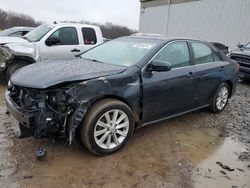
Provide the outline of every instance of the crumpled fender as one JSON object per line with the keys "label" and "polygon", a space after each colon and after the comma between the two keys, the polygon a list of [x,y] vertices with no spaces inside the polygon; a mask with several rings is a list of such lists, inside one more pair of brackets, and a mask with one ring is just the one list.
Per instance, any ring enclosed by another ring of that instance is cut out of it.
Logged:
{"label": "crumpled fender", "polygon": [[75,134],[76,136],[75,132],[78,127],[82,121],[87,112],[88,106],[90,105],[86,104],[82,104],[78,106],[71,118],[71,120],[69,126],[69,144],[71,145],[75,140]]}
{"label": "crumpled fender", "polygon": [[140,71],[136,67],[134,72],[127,74],[126,71],[123,73],[104,77],[100,77],[95,79],[85,81],[78,84],[67,91],[67,92],[73,99],[78,105],[71,118],[69,125],[69,137],[70,145],[75,138],[75,132],[78,127],[81,123],[83,119],[86,114],[88,109],[94,102],[99,100],[102,98],[116,98],[124,102],[129,105],[134,114],[135,119],[137,120],[139,119],[139,115],[142,111],[141,100],[141,86]]}
{"label": "crumpled fender", "polygon": [[14,56],[24,56],[29,57],[35,60],[38,59],[37,55],[38,57],[37,51],[34,44],[33,43],[29,43],[25,42],[27,43],[16,43],[6,44],[3,46],[7,46],[12,52]]}

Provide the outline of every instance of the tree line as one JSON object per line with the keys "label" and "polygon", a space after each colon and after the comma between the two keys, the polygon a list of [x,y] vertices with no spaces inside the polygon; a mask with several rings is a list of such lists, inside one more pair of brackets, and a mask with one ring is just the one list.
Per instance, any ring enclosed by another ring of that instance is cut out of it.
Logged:
{"label": "tree line", "polygon": [[41,24],[43,22],[37,21],[36,21],[30,16],[24,14],[13,12],[8,12],[1,9],[0,10],[0,30],[1,30],[16,26],[26,26],[35,27]]}
{"label": "tree line", "polygon": [[[0,30],[1,30],[16,26],[26,26],[35,27],[41,24],[43,23],[41,21],[37,21],[33,18],[30,16],[24,14],[8,11],[8,12],[1,9],[0,10]],[[88,22],[86,21],[74,22],[76,21],[62,21],[64,22],[83,23],[96,25],[100,27],[104,37],[109,39],[113,39],[118,37],[130,35],[137,32],[138,31],[129,28],[125,26],[115,24],[108,22],[104,24]]]}
{"label": "tree line", "polygon": [[133,29],[131,29],[125,26],[115,24],[108,22],[107,22],[104,24],[95,23],[83,21],[79,22],[81,23],[97,25],[101,28],[102,33],[104,37],[108,39],[112,39],[117,38],[123,36],[127,36],[136,33],[137,31]]}

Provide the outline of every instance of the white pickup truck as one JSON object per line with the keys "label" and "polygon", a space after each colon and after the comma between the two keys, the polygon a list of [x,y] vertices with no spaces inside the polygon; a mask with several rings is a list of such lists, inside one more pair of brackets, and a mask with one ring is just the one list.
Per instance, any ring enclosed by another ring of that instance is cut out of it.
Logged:
{"label": "white pickup truck", "polygon": [[22,38],[9,37],[0,37],[0,76],[7,81],[9,80],[11,75],[18,69],[27,65],[38,62],[43,61],[58,60],[62,59],[65,60],[69,60],[75,58],[80,54],[85,51],[99,44],[103,43],[103,37],[100,29],[98,26],[82,24],[59,23],[57,24],[44,24],[39,26],[32,31],[27,34]]}

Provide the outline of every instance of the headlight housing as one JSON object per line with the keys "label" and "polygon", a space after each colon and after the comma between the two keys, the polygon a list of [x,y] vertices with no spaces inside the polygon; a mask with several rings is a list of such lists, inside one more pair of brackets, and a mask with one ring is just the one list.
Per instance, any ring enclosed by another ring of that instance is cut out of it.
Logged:
{"label": "headlight housing", "polygon": [[1,46],[0,49],[4,56],[4,59],[7,60],[11,59],[13,56],[13,52],[9,47],[5,46]]}

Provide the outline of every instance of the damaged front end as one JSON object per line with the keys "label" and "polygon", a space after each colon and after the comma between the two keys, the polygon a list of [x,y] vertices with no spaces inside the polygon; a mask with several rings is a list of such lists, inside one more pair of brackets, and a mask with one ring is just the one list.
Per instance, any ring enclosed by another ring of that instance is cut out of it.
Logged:
{"label": "damaged front end", "polygon": [[[8,89],[5,95],[6,101],[6,105],[10,113],[18,120],[20,125],[21,135],[33,136],[40,138],[48,137],[61,136],[67,136],[70,125],[69,125],[71,117],[76,109],[78,105],[72,97],[65,92],[70,88],[50,89],[41,90],[39,89],[34,89],[12,85]],[[25,131],[29,133],[28,135]],[[69,140],[72,142],[72,139]]]}

